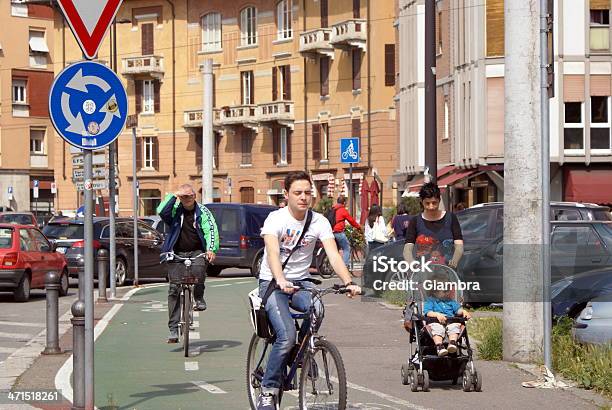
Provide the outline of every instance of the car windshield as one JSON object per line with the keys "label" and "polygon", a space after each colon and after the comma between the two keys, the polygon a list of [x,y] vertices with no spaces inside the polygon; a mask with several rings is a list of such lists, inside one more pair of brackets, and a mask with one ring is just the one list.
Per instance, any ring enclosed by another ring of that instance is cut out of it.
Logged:
{"label": "car windshield", "polygon": [[43,228],[43,232],[47,238],[54,239],[84,239],[84,224],[56,223],[50,223]]}
{"label": "car windshield", "polygon": [[0,215],[0,223],[10,223],[17,224],[28,225],[32,224],[32,219],[30,215],[24,214],[3,214],[5,215]]}
{"label": "car windshield", "polygon": [[10,249],[12,246],[12,239],[13,229],[9,228],[0,228],[0,249]]}

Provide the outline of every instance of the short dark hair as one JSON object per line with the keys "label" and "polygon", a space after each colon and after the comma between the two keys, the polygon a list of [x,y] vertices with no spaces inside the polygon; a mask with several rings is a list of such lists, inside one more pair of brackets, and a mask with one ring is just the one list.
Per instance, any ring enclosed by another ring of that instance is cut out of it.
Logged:
{"label": "short dark hair", "polygon": [[339,196],[337,200],[338,205],[339,204],[343,204],[343,206],[346,202],[346,198],[343,196]]}
{"label": "short dark hair", "polygon": [[285,177],[284,184],[285,189],[288,193],[293,182],[300,180],[304,180],[308,181],[311,185],[312,187],[312,182],[310,177],[309,174],[303,171],[294,171],[287,173],[289,174]]}
{"label": "short dark hair", "polygon": [[439,200],[441,199],[441,193],[439,188],[436,183],[431,182],[424,184],[421,188],[419,194],[420,199],[422,200],[430,198],[435,198]]}
{"label": "short dark hair", "polygon": [[406,203],[404,202],[400,202],[397,207],[397,214],[400,215],[408,214],[408,207]]}

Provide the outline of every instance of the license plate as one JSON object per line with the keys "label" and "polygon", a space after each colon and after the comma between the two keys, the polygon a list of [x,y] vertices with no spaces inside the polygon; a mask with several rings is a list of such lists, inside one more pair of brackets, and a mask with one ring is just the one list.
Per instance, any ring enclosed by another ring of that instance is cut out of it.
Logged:
{"label": "license plate", "polygon": [[58,247],[57,249],[56,247],[56,252],[60,253],[65,254],[67,249],[66,247]]}

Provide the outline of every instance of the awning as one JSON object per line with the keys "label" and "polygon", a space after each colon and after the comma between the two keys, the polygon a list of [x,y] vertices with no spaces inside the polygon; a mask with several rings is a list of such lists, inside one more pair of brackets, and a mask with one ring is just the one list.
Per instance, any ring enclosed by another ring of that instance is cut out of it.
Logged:
{"label": "awning", "polygon": [[612,170],[598,169],[564,169],[564,200],[572,202],[586,202],[600,204],[608,204],[612,203]]}
{"label": "awning", "polygon": [[470,176],[479,171],[477,170],[462,170],[464,171],[459,171],[455,173],[452,173],[438,180],[438,188],[445,188],[452,185],[458,181],[462,179]]}
{"label": "awning", "polygon": [[49,49],[43,36],[32,36],[29,40],[29,45],[31,50],[35,52],[49,53]]}
{"label": "awning", "polygon": [[[418,192],[423,184],[424,184],[424,177],[425,176],[421,175],[411,182],[409,186],[409,191],[416,192]],[[456,167],[453,165],[447,165],[449,166],[445,166],[438,169],[438,179],[442,178],[445,175],[452,171]]]}

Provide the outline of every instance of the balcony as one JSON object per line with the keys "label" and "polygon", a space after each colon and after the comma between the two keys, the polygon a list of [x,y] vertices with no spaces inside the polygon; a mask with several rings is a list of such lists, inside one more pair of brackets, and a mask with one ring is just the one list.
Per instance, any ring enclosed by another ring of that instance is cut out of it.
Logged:
{"label": "balcony", "polygon": [[[188,110],[184,112],[184,128],[197,128],[202,127],[202,110]],[[221,121],[220,123],[221,115],[221,109],[213,109],[213,128],[217,129],[221,127]]]}
{"label": "balcony", "polygon": [[354,47],[360,48],[365,53],[367,40],[366,20],[362,19],[351,19],[333,25],[332,28],[333,31],[330,43],[335,47],[342,49],[346,49]]}
{"label": "balcony", "polygon": [[253,104],[249,105],[243,105],[224,107],[221,109],[220,122],[222,126],[243,126],[250,129],[257,130],[259,124],[258,117],[258,106]]}
{"label": "balcony", "polygon": [[328,28],[320,28],[318,29],[312,30],[305,32],[300,35],[300,39],[299,52],[305,56],[315,56],[318,54],[328,56],[333,59],[334,55],[334,50],[330,42],[332,35],[332,29]]}
{"label": "balcony", "polygon": [[132,75],[140,75],[144,74],[162,80],[164,73],[163,57],[159,56],[138,56],[136,57],[130,57],[122,59],[122,75],[128,76]]}
{"label": "balcony", "polygon": [[293,129],[295,117],[294,114],[294,102],[290,101],[276,101],[268,103],[259,104],[259,121],[262,123],[276,122],[282,125]]}

